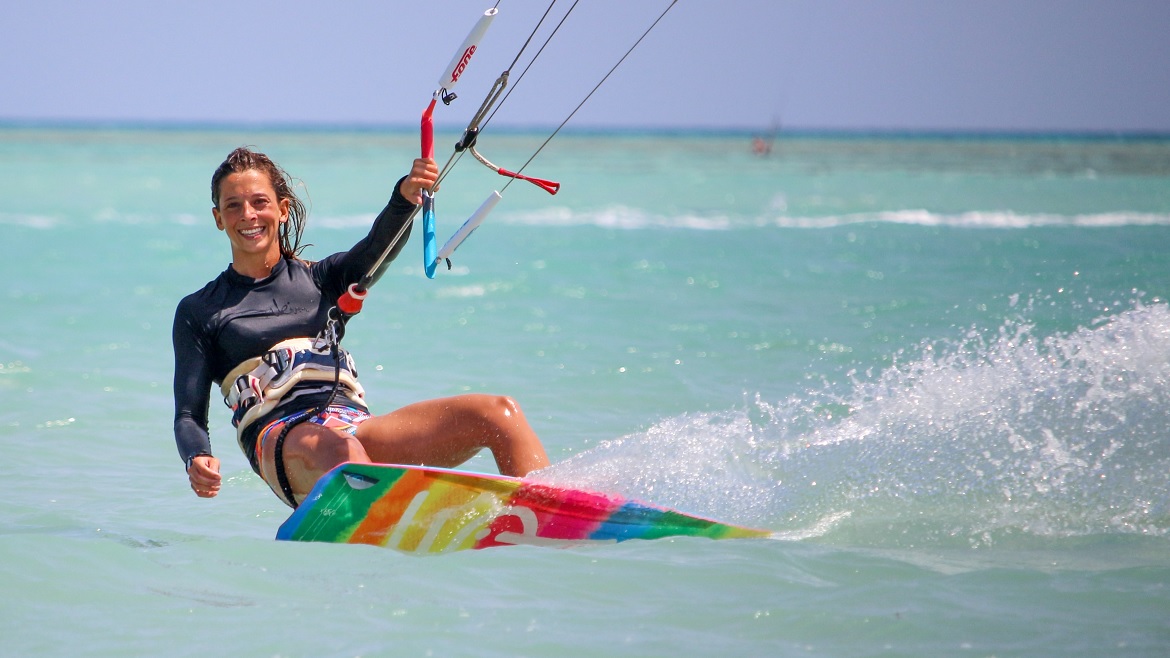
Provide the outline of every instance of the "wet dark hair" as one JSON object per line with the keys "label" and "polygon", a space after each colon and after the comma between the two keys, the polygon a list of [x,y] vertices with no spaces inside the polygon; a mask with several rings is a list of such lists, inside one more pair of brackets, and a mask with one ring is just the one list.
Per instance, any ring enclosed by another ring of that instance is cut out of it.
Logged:
{"label": "wet dark hair", "polygon": [[249,170],[255,170],[267,175],[277,195],[278,202],[287,199],[289,203],[289,220],[280,225],[279,240],[282,258],[298,259],[300,252],[308,245],[301,245],[302,234],[307,213],[304,205],[293,191],[293,179],[280,167],[266,155],[246,147],[238,147],[230,153],[214,172],[211,182],[211,194],[214,208],[219,208],[220,192],[220,185],[227,176]]}

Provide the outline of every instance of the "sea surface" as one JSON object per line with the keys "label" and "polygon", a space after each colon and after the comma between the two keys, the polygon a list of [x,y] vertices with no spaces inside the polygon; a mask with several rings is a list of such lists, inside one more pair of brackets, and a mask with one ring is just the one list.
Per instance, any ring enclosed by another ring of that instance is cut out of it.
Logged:
{"label": "sea surface", "polygon": [[[5,126],[0,138],[0,656],[1167,656],[1170,645],[1170,138],[1117,136],[779,135],[766,155],[753,154],[748,134],[562,133],[524,171],[564,184],[555,197],[523,182],[510,185],[496,211],[432,281],[424,276],[418,230],[345,336],[376,413],[422,399],[474,391],[506,393],[520,401],[555,463],[538,478],[630,496],[776,533],[762,540],[669,539],[563,549],[513,547],[424,558],[366,546],[275,542],[275,531],[288,514],[236,449],[226,409],[212,405],[212,438],[226,477],[223,492],[213,501],[193,496],[173,443],[170,328],[176,303],[227,267],[231,251],[210,216],[209,176],[231,148],[246,143],[267,152],[299,180],[311,210],[306,238],[312,260],[347,248],[362,236],[419,146],[410,130]],[[444,182],[437,201],[441,241],[505,180],[466,157]],[[479,150],[502,167],[520,167],[548,134],[513,131],[481,136]],[[457,134],[439,134],[440,162]],[[466,468],[493,471],[483,454]]]}

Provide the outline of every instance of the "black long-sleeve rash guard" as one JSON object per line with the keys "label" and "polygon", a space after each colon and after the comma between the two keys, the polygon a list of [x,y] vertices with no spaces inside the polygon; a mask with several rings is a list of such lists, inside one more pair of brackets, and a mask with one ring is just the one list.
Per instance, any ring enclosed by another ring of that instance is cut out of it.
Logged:
{"label": "black long-sleeve rash guard", "polygon": [[[175,357],[174,386],[175,409],[174,430],[178,453],[185,462],[198,454],[212,454],[208,428],[208,417],[211,385],[220,385],[227,374],[245,360],[262,355],[279,342],[291,338],[316,336],[326,325],[329,310],[350,284],[358,282],[370,269],[410,217],[415,205],[399,193],[400,179],[387,206],[377,217],[368,235],[347,252],[337,253],[311,265],[297,260],[281,259],[268,277],[256,280],[238,273],[230,266],[201,290],[185,297],[177,306],[172,334]],[[296,408],[309,408],[327,399],[333,384],[304,382],[297,387]],[[409,234],[409,226],[385,263],[397,256]],[[265,418],[291,414],[279,407]],[[316,386],[320,391],[306,390]]]}

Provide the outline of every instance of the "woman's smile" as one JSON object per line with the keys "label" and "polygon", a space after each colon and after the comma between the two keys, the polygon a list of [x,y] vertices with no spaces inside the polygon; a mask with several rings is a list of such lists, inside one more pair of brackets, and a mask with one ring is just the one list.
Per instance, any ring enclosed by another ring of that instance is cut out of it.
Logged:
{"label": "woman's smile", "polygon": [[265,231],[265,227],[261,226],[257,226],[257,227],[249,229],[240,229],[239,232],[243,237],[248,238],[256,238],[262,235]]}

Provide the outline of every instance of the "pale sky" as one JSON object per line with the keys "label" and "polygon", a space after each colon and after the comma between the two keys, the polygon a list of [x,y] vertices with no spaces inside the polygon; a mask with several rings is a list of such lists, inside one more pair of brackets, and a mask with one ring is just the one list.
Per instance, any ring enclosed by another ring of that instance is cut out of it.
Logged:
{"label": "pale sky", "polygon": [[[577,127],[764,128],[775,121],[790,129],[1125,131],[1170,131],[1170,0],[681,0],[569,125]],[[495,0],[433,0],[413,3],[385,0],[202,0],[197,2],[36,0],[6,0],[0,10],[0,121],[88,121],[342,125],[415,125],[446,63],[475,21]],[[667,0],[582,0],[496,118],[494,125],[554,125],[560,122],[668,4]],[[548,0],[500,0],[500,12],[456,91],[461,98],[436,114],[439,124],[463,124],[478,105],[493,80],[511,61],[548,4]],[[561,0],[552,12],[558,18],[572,2]]]}

